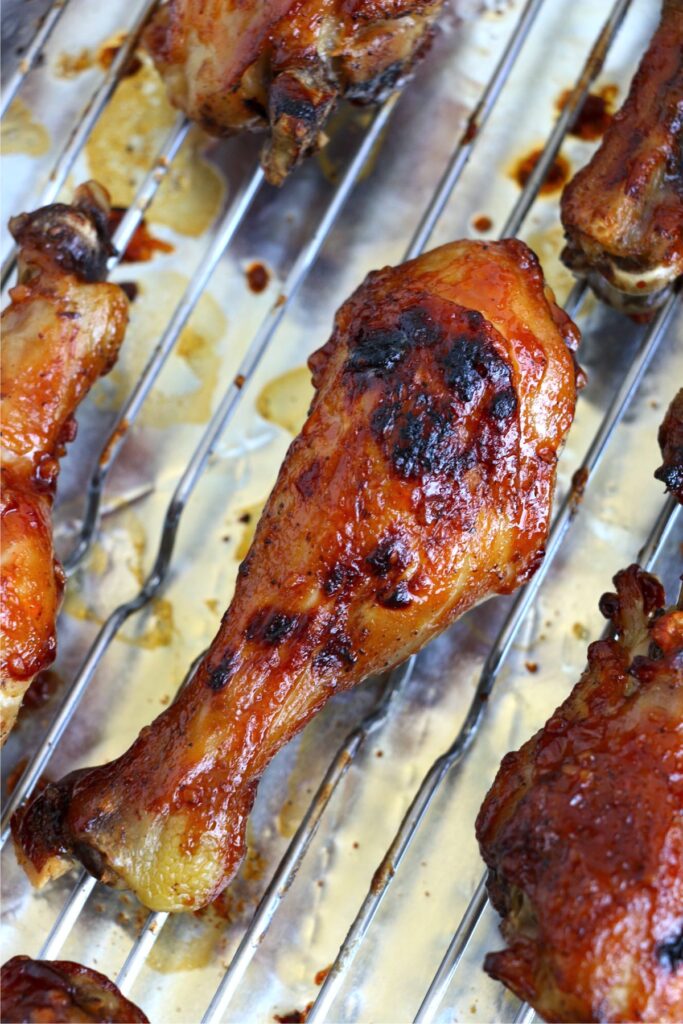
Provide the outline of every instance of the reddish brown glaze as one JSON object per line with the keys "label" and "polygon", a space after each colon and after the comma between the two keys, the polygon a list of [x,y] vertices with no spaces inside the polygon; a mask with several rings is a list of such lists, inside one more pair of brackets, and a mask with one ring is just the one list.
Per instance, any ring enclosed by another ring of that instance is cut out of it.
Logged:
{"label": "reddish brown glaze", "polygon": [[539,733],[515,753],[507,754],[480,812],[476,827],[482,854],[489,868],[489,895],[500,915],[507,949],[487,955],[485,968],[549,1021],[683,1021],[683,633],[683,610],[663,612],[664,592],[657,579],[634,566],[615,576],[616,593],[602,596],[600,608],[613,622],[617,636],[589,646],[588,666],[580,682]]}
{"label": "reddish brown glaze", "polygon": [[35,882],[64,869],[73,855],[104,880],[129,886],[150,908],[193,909],[213,899],[232,877],[244,854],[245,828],[260,776],[273,755],[337,692],[404,660],[471,606],[493,593],[509,593],[539,566],[547,536],[557,456],[573,417],[577,376],[571,351],[579,336],[554,303],[534,254],[518,240],[497,243],[457,242],[401,266],[374,272],[339,310],[332,339],[309,360],[316,392],[307,422],[289,450],[238,577],[235,594],[217,636],[191,684],[120,759],[108,765],[78,773],[51,787],[13,822],[18,852]]}
{"label": "reddish brown glaze", "polygon": [[92,181],[76,190],[73,206],[56,205],[12,219],[10,227],[19,244],[19,283],[10,291],[11,305],[2,313],[3,355],[1,372],[2,466],[0,508],[2,539],[0,594],[0,732],[4,742],[31,679],[53,661],[55,654],[55,624],[64,582],[63,572],[53,553],[51,511],[60,459],[77,428],[72,414],[95,380],[113,365],[126,326],[128,303],[122,291],[114,285],[99,283],[111,251],[107,229],[108,195]]}
{"label": "reddish brown glaze", "polygon": [[562,219],[568,244],[562,256],[567,266],[581,274],[592,272],[591,280],[608,299],[616,298],[606,283],[637,298],[635,305],[623,300],[624,309],[636,308],[650,295],[659,292],[683,271],[683,167],[681,155],[683,144],[683,0],[664,0],[660,24],[633,80],[627,100],[609,125],[602,143],[588,165],[578,173],[565,190],[562,200]]}
{"label": "reddish brown glaze", "polygon": [[663,460],[663,465],[655,471],[655,477],[666,485],[668,491],[674,495],[679,502],[683,505],[683,387],[673,399],[658,433],[658,438]]}
{"label": "reddish brown glaze", "polygon": [[112,982],[101,973],[70,961],[37,961],[24,956],[15,956],[3,966],[0,973],[1,996],[0,1001],[0,1019],[3,1023],[52,1024],[91,1022],[117,1024],[147,1024],[148,1019],[140,1009],[124,997]]}
{"label": "reddish brown glaze", "polygon": [[338,99],[345,96],[357,102],[377,102],[384,98],[410,69],[430,39],[431,28],[444,0],[243,0],[172,0],[159,8],[146,33],[144,41],[167,85],[171,101],[213,135],[228,135],[243,130],[269,132],[262,153],[262,162],[270,183],[279,184],[302,159],[325,143],[324,126]]}

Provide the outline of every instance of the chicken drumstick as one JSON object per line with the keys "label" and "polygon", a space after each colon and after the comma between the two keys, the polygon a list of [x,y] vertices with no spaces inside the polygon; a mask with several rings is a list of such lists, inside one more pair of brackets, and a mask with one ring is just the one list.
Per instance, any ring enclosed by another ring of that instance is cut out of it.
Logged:
{"label": "chicken drumstick", "polygon": [[245,828],[260,776],[275,753],[319,711],[331,695],[404,660],[473,605],[492,594],[508,593],[531,576],[542,557],[549,524],[557,457],[573,417],[576,393],[575,328],[553,301],[535,256],[521,241],[509,240],[497,243],[457,242],[400,266],[373,273],[338,312],[332,339],[309,359],[316,391],[308,420],[290,448],[238,577],[235,595],[214,641],[190,685],[118,760],[98,768],[80,770],[44,790],[14,821],[15,847],[34,882],[62,873],[75,856],[100,879],[129,887],[152,909],[177,910],[199,908],[217,895],[234,874],[245,852]]}

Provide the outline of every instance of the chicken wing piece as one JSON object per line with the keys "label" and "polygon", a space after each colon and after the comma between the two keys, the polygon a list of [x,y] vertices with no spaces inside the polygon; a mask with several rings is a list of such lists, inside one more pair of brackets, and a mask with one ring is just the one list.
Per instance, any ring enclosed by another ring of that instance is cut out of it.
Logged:
{"label": "chicken wing piece", "polygon": [[55,626],[65,578],[53,551],[51,513],[60,458],[77,431],[73,413],[96,379],[113,365],[127,325],[128,302],[120,287],[101,282],[111,250],[107,226],[108,194],[93,181],[77,188],[72,206],[57,204],[12,219],[9,226],[20,248],[18,284],[10,291],[11,303],[2,314],[3,350],[0,405],[2,454],[0,510],[2,549],[0,564],[0,735],[3,743],[15,720],[24,694],[34,676],[53,662],[56,647]]}
{"label": "chicken wing piece", "polygon": [[114,1024],[147,1024],[148,1019],[139,1008],[125,998],[114,984],[101,973],[70,961],[37,961],[25,956],[16,956],[7,962],[0,971],[0,984],[2,991],[0,1006],[0,1019],[4,1024],[54,1022],[99,1022]]}
{"label": "chicken wing piece", "polygon": [[576,688],[541,730],[517,752],[506,755],[475,825],[481,851],[489,869],[488,889],[492,902],[503,918],[502,929],[508,948],[486,956],[485,969],[529,1003],[546,1021],[682,1021],[683,1009],[683,610],[664,611],[665,594],[658,580],[634,565],[615,576],[616,594],[604,594],[599,607],[615,626],[616,637],[591,644],[588,653],[588,666]]}
{"label": "chicken wing piece", "polygon": [[581,275],[588,273],[591,284],[602,297],[627,313],[656,305],[666,286],[683,272],[683,0],[664,0],[660,23],[635,76],[626,103],[615,116],[593,158],[567,186],[562,197],[561,214],[567,240],[563,258],[568,267]]}
{"label": "chicken wing piece", "polygon": [[405,75],[429,42],[432,26],[444,0],[246,0],[169,0],[156,14],[145,35],[145,43],[167,85],[171,102],[213,135],[230,135],[243,130],[268,132],[261,161],[269,181],[278,185],[302,159],[325,143],[324,126],[339,97],[363,103],[382,101]]}
{"label": "chicken wing piece", "polygon": [[338,312],[332,339],[309,359],[316,391],[307,423],[289,450],[238,577],[235,594],[217,636],[190,685],[120,759],[102,767],[79,771],[46,789],[13,823],[19,858],[36,884],[63,871],[74,855],[101,880],[128,886],[151,909],[192,910],[212,900],[232,878],[244,854],[246,822],[261,774],[274,754],[314,716],[332,695],[404,660],[471,606],[493,593],[508,593],[531,576],[542,557],[548,529],[558,452],[573,418],[576,392],[575,328],[554,303],[534,254],[518,240],[498,243],[454,242],[399,267],[373,272]]}
{"label": "chicken wing piece", "polygon": [[683,505],[683,387],[678,392],[672,401],[665,418],[659,430],[658,438],[663,458],[663,464],[654,474],[656,479],[662,481],[679,502]]}

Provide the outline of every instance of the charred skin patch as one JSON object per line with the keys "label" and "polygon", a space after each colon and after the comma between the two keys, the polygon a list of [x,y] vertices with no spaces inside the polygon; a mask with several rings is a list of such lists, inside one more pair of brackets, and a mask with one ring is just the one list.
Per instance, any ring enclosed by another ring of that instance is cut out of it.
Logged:
{"label": "charred skin patch", "polygon": [[352,329],[344,372],[352,396],[373,387],[378,394],[378,401],[370,415],[370,430],[396,476],[406,481],[437,477],[452,480],[480,464],[490,474],[501,445],[514,447],[519,436],[518,403],[512,366],[506,358],[504,344],[498,332],[478,311],[417,293],[404,299],[403,307],[384,314],[380,324],[372,306],[368,318],[361,316]]}
{"label": "charred skin patch", "polygon": [[410,563],[410,554],[406,542],[399,534],[389,533],[382,538],[372,552],[366,557],[366,561],[374,575],[384,578],[393,570],[403,571]]}
{"label": "charred skin patch", "polygon": [[435,321],[427,309],[419,304],[399,313],[396,325],[388,327],[361,323],[349,341],[350,353],[345,368],[349,373],[370,372],[377,376],[383,376],[393,371],[411,349],[434,344],[443,337],[443,330]]}
{"label": "charred skin patch", "polygon": [[239,659],[236,652],[229,650],[223,656],[218,663],[214,667],[210,669],[206,682],[207,686],[214,692],[218,692],[224,688],[233,676],[239,664]]}
{"label": "charred skin patch", "polygon": [[264,608],[255,613],[248,625],[245,633],[247,640],[256,640],[271,646],[276,646],[292,635],[301,624],[302,617],[298,615],[293,615],[270,608]]}
{"label": "charred skin patch", "polygon": [[452,343],[441,361],[447,386],[452,389],[462,403],[470,403],[474,399],[480,397],[488,383],[498,391],[493,401],[498,401],[503,393],[514,398],[514,404],[510,409],[510,413],[516,406],[516,400],[512,386],[512,378],[510,366],[498,353],[486,335],[486,322],[482,315],[475,311],[468,311],[466,318],[468,330],[452,338]]}
{"label": "charred skin patch", "polygon": [[436,400],[430,392],[423,392],[414,397],[412,402],[397,402],[382,404],[372,416],[371,427],[377,439],[384,449],[396,474],[404,480],[415,480],[426,475],[444,474],[452,477],[476,464],[472,453],[461,449],[458,437],[457,422],[448,403]]}
{"label": "charred skin patch", "polygon": [[320,671],[333,670],[341,670],[350,668],[357,662],[357,656],[354,650],[352,640],[343,629],[333,629],[329,638],[315,657],[313,661],[314,668]]}
{"label": "charred skin patch", "polygon": [[378,595],[378,603],[387,609],[394,610],[405,608],[412,604],[413,598],[408,589],[408,583],[404,580],[400,580],[396,587],[381,591]]}
{"label": "charred skin patch", "polygon": [[349,589],[359,580],[360,574],[357,568],[353,565],[345,564],[342,562],[336,562],[328,571],[323,581],[322,587],[326,595],[330,596]]}

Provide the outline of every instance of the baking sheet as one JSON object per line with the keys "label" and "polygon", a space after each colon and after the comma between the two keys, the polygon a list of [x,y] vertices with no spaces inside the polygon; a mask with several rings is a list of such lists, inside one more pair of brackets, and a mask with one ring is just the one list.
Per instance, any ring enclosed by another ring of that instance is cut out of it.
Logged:
{"label": "baking sheet", "polygon": [[[334,310],[370,269],[399,260],[522,6],[517,2],[490,4],[475,18],[471,2],[448,14],[435,45],[395,111],[383,140],[287,315],[183,516],[170,578],[160,598],[121,628],[48,768],[50,777],[118,754],[173,695],[193,657],[211,640],[232,592],[236,567],[307,400],[306,357],[328,337]],[[338,1021],[411,1021],[481,873],[473,832],[473,818],[503,754],[526,738],[567,694],[584,665],[586,645],[603,628],[596,602],[617,570],[632,561],[662,505],[662,487],[651,477],[658,460],[656,429],[683,373],[681,309],[589,487],[579,514],[502,671],[480,735],[463,768],[443,785],[388,893],[331,1012]],[[174,486],[256,329],[323,210],[368,115],[342,110],[328,151],[299,170],[281,191],[265,188],[213,278],[128,439],[107,487],[101,533],[85,565],[71,578],[60,623],[57,671],[65,683],[73,678],[107,613],[136,592],[154,557],[160,526]],[[295,881],[227,1011],[226,1021],[267,1021],[307,1005],[317,995],[316,975],[331,963],[425,770],[456,734],[508,601],[501,598],[472,612],[424,652],[384,728],[368,741],[335,794]],[[336,699],[275,761],[263,779],[250,827],[250,857],[219,908],[169,921],[129,995],[156,1021],[198,1021],[338,742],[370,706],[377,691],[371,683]],[[213,143],[193,132],[181,168],[148,218],[154,234],[176,247],[147,264],[122,264],[113,279],[135,282],[140,289],[119,363],[80,409],[80,434],[63,464],[55,526],[60,550],[68,551],[79,525],[85,485],[114,417],[207,246],[211,228],[252,169],[257,139]],[[496,234],[520,190],[510,170],[548,135],[562,91],[571,85],[610,7],[608,3],[548,1],[431,242]],[[22,90],[18,137],[30,136],[33,154],[5,153],[2,159],[3,218],[35,203],[66,131],[102,72],[97,53],[135,18],[141,4],[71,2],[38,69]],[[579,357],[589,376],[560,466],[560,495],[583,456],[637,348],[643,329],[588,298],[579,321],[585,335]],[[151,71],[144,69],[121,86],[111,120],[72,173],[69,185],[106,168],[122,202],[142,173],[150,135],[160,144],[171,118]],[[147,913],[131,897],[98,886],[60,954],[116,975]],[[78,876],[74,873],[36,895],[6,849],[3,855],[3,959],[18,952],[35,955]],[[483,920],[441,1008],[439,1020],[513,1020],[518,1004],[479,969],[485,951],[499,943],[493,914]],[[635,0],[598,81],[625,89],[658,13],[654,0]],[[556,194],[537,200],[520,235],[536,248],[560,299],[573,283],[557,259],[561,243]],[[3,752],[4,776],[36,744],[59,700],[24,718]],[[673,597],[680,566],[681,522],[659,564]],[[267,266],[271,283],[258,295],[249,290],[245,271],[254,260]],[[574,171],[589,157],[592,145],[568,138],[562,151]],[[119,130],[135,112],[145,114],[129,133]],[[489,216],[491,231],[476,231],[474,220]]]}

